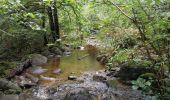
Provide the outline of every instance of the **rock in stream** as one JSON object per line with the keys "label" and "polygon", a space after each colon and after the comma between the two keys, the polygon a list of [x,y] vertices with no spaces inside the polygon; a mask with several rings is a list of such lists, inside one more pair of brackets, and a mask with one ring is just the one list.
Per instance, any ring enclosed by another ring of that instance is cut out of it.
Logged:
{"label": "rock in stream", "polygon": [[[114,78],[112,78],[108,77],[104,71],[101,71],[97,72],[87,72],[82,75],[83,76],[78,77],[75,83],[67,83],[56,86],[39,86],[31,90],[31,94],[32,93],[34,94],[29,95],[29,98],[36,98],[42,100],[83,100],[141,100],[141,98],[143,98],[140,92],[135,90],[132,90],[131,87],[125,86],[124,86],[120,83]],[[113,80],[115,81],[112,81]],[[27,93],[28,95],[28,92]]]}

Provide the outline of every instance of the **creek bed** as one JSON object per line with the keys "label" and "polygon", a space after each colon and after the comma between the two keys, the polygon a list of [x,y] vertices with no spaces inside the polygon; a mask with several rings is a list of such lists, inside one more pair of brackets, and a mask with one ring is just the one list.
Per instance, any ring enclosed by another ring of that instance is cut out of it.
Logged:
{"label": "creek bed", "polygon": [[[31,73],[36,70],[38,69],[34,68],[30,68],[29,70],[29,73],[33,74],[35,76],[40,78],[44,78],[44,80],[42,80],[40,81],[40,85],[48,85],[52,83],[62,84],[66,82],[71,82],[67,80],[70,75],[77,76],[77,77],[80,76],[83,72],[90,71],[95,71],[99,70],[104,69],[104,66],[100,64],[99,63],[96,59],[96,58],[98,51],[95,47],[88,46],[86,50],[75,50],[69,55],[61,57],[51,58],[49,59],[47,64],[43,65],[41,65],[41,68],[47,70],[47,71],[41,74]],[[58,82],[50,81],[54,78],[57,79],[54,81],[58,80]],[[58,74],[54,73],[55,70],[58,70]],[[48,78],[52,78],[48,80]],[[47,80],[45,80],[46,77]],[[38,66],[37,68],[39,68]],[[60,71],[62,72],[59,72]]]}
{"label": "creek bed", "polygon": [[[86,100],[83,98],[87,98],[90,100],[139,100],[143,98],[140,92],[132,90],[131,87],[122,84],[115,78],[111,78],[111,79],[107,76],[105,71],[103,70],[104,66],[99,64],[96,60],[97,52],[98,52],[96,48],[92,46],[93,47],[89,46],[91,48],[83,51],[79,50],[74,50],[70,56],[66,56],[54,58],[49,59],[48,63],[44,65],[41,65],[42,69],[47,69],[47,71],[41,74],[32,74],[35,76],[41,78],[39,79],[44,78],[44,80],[40,80],[39,84],[37,86],[30,89],[24,91],[19,97],[23,100],[28,100],[26,99],[33,100],[64,100],[76,100],[70,98],[77,98],[76,96],[82,100]],[[99,77],[99,79],[102,75],[102,77],[106,78],[107,82],[102,82],[103,78],[97,80],[101,80],[102,81],[96,81],[93,76]],[[77,76],[77,80],[73,81],[68,80],[68,76],[69,76],[72,75]],[[59,74],[52,73],[57,69],[61,69],[62,72]],[[109,86],[108,87],[108,81],[110,83],[111,80],[111,87]],[[78,100],[80,99],[75,99]]]}

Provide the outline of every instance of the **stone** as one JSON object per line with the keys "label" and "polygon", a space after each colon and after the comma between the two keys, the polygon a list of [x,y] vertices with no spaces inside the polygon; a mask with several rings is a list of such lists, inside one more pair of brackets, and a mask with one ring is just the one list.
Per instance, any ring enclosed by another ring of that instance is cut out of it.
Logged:
{"label": "stone", "polygon": [[150,65],[146,66],[143,62],[143,64],[135,64],[131,63],[133,64],[127,63],[123,63],[125,64],[120,65],[120,69],[117,73],[116,71],[116,74],[113,76],[118,77],[122,80],[127,81],[131,80],[135,80],[141,75],[145,73],[147,73],[151,72],[151,67],[147,67]]}
{"label": "stone", "polygon": [[70,52],[64,52],[64,55],[70,55],[72,53]]}
{"label": "stone", "polygon": [[75,76],[68,76],[68,80],[76,80],[78,78]]}
{"label": "stone", "polygon": [[40,80],[49,81],[55,81],[57,79],[50,77],[46,77],[42,75],[40,75]]}
{"label": "stone", "polygon": [[37,85],[37,84],[32,82],[32,81],[28,79],[23,76],[20,76],[19,79],[21,80],[19,84],[21,87],[26,88],[30,88]]}
{"label": "stone", "polygon": [[56,69],[52,72],[55,74],[61,74],[62,72],[62,70],[60,69]]}
{"label": "stone", "polygon": [[61,49],[57,47],[52,47],[50,50],[50,52],[55,54],[56,55],[62,55],[63,53]]}
{"label": "stone", "polygon": [[33,76],[33,75],[27,73],[25,74],[26,78],[30,79],[32,82],[37,83],[38,83],[39,79],[39,78]]}
{"label": "stone", "polygon": [[17,95],[2,95],[0,98],[0,100],[19,100],[19,96]]}
{"label": "stone", "polygon": [[32,63],[32,65],[42,65],[47,63],[48,58],[40,54],[31,54],[22,59],[30,59]]}
{"label": "stone", "polygon": [[107,80],[107,78],[103,76],[99,75],[98,76],[97,74],[93,76],[93,80],[99,82],[103,82]]}
{"label": "stone", "polygon": [[36,66],[31,69],[31,73],[36,74],[40,74],[44,73],[48,71],[48,69],[44,69],[41,67]]}
{"label": "stone", "polygon": [[19,93],[23,90],[17,85],[19,84],[12,83],[12,82],[5,79],[0,79],[0,88],[2,91],[6,91],[6,93],[9,89],[11,91],[12,89],[13,93]]}
{"label": "stone", "polygon": [[91,95],[87,89],[83,88],[77,88],[75,89],[74,89],[68,92],[64,100],[94,100],[92,95]]}
{"label": "stone", "polygon": [[115,79],[113,80],[108,80],[105,82],[108,87],[116,88],[115,87],[117,86],[119,86],[117,85],[121,83],[117,82],[119,81]]}

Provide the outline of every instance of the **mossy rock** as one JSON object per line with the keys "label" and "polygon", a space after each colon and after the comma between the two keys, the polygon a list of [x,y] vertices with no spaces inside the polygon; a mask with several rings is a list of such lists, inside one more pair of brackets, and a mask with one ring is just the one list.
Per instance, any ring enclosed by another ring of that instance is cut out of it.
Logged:
{"label": "mossy rock", "polygon": [[146,63],[144,60],[142,64],[142,62],[136,63],[132,62],[134,63],[130,62],[128,62],[124,63],[118,67],[120,67],[120,69],[115,75],[115,77],[118,77],[123,80],[127,81],[131,80],[135,80],[141,75],[147,73],[152,73],[152,67],[151,67],[149,62]]}
{"label": "mossy rock", "polygon": [[106,83],[107,86],[110,87],[114,88],[117,87],[118,84],[121,84],[117,81],[119,80],[107,80]]}
{"label": "mossy rock", "polygon": [[54,47],[49,49],[50,52],[55,54],[58,55],[62,55],[62,53],[63,53],[61,49],[57,47]]}
{"label": "mossy rock", "polygon": [[29,55],[28,55],[22,58],[22,61],[25,61],[29,59],[30,61],[31,59],[32,65],[39,65],[46,64],[48,59],[48,58],[40,54],[31,54]]}
{"label": "mossy rock", "polygon": [[22,90],[18,85],[18,84],[12,82],[2,78],[1,80],[0,78],[0,88],[3,92],[5,94],[18,94],[22,92]]}
{"label": "mossy rock", "polygon": [[4,62],[0,62],[0,77],[3,77],[7,75],[8,73],[9,75],[10,70],[16,67],[18,65],[16,64],[18,63],[14,62],[2,61]]}

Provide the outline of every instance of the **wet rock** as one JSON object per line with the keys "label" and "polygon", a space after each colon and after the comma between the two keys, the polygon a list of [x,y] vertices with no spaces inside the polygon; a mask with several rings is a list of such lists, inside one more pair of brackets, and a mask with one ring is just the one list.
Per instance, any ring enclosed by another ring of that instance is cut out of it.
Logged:
{"label": "wet rock", "polygon": [[95,59],[101,64],[106,64],[108,62],[107,57],[106,55],[100,55]]}
{"label": "wet rock", "polygon": [[107,72],[107,76],[114,77],[112,76],[116,76],[114,75],[121,69],[118,67],[114,67],[116,68],[112,68]]}
{"label": "wet rock", "polygon": [[83,88],[76,88],[78,89],[74,89],[68,92],[65,98],[65,100],[94,100],[92,96],[93,95],[90,95],[89,91],[87,89]]}
{"label": "wet rock", "polygon": [[33,76],[33,75],[27,73],[25,74],[26,78],[30,79],[32,82],[37,83],[38,83],[39,79],[39,78]]}
{"label": "wet rock", "polygon": [[49,52],[48,48],[44,48],[44,49],[41,53],[42,55],[47,56],[50,54],[50,50]]}
{"label": "wet rock", "polygon": [[1,97],[0,95],[0,100],[19,100],[19,96],[17,95],[2,95]]}
{"label": "wet rock", "polygon": [[41,67],[36,66],[32,68],[31,69],[31,73],[36,74],[40,74],[44,73],[48,71],[48,69],[44,69]]}
{"label": "wet rock", "polygon": [[55,74],[61,74],[62,72],[62,70],[61,69],[57,69],[52,72]]}
{"label": "wet rock", "polygon": [[108,80],[105,82],[108,87],[110,87],[114,88],[119,84],[121,83],[117,82],[119,81],[115,79],[113,80]]}
{"label": "wet rock", "polygon": [[50,47],[50,52],[55,54],[56,55],[62,55],[63,53],[61,49],[57,47],[52,47],[51,49]]}
{"label": "wet rock", "polygon": [[40,54],[31,54],[22,59],[30,59],[32,63],[32,65],[39,65],[46,64],[48,59],[46,59],[48,58]]}
{"label": "wet rock", "polygon": [[36,86],[36,83],[34,83],[30,80],[22,76],[19,77],[21,81],[19,84],[21,87],[26,88],[31,88],[32,86]]}
{"label": "wet rock", "polygon": [[49,81],[55,81],[57,79],[50,77],[46,77],[42,75],[40,75],[40,80]]}
{"label": "wet rock", "polygon": [[64,55],[70,55],[72,53],[70,52],[64,52]]}
{"label": "wet rock", "polygon": [[75,74],[75,72],[71,72],[71,74]]}
{"label": "wet rock", "polygon": [[93,78],[94,81],[102,82],[106,81],[107,78],[103,76],[99,75],[94,75]]}
{"label": "wet rock", "polygon": [[104,73],[104,71],[97,71],[99,72],[93,71],[95,72],[88,72],[84,73],[81,77],[84,81],[85,82],[77,83],[73,83],[69,84],[69,83],[62,84],[58,86],[50,87],[39,87],[34,89],[34,95],[38,98],[42,100],[48,100],[49,96],[52,100],[118,100],[141,100],[142,95],[141,95],[139,91],[138,92],[131,89],[131,87],[127,88],[125,85],[125,87],[119,86],[120,84],[119,82],[111,78],[109,82],[109,77],[107,77],[108,83],[104,82],[99,82],[93,81],[93,77],[97,72],[99,76],[102,76]]}
{"label": "wet rock", "polygon": [[30,88],[37,85],[38,84],[33,83],[30,81],[23,81],[21,84],[22,87],[26,88]]}
{"label": "wet rock", "polygon": [[119,77],[121,79],[126,81],[131,80],[135,80],[142,74],[146,73],[151,72],[151,68],[147,66],[144,64],[133,64],[125,63],[121,65],[120,64],[120,69],[115,75],[115,77]]}
{"label": "wet rock", "polygon": [[75,76],[70,76],[69,75],[68,80],[76,80],[78,78]]}
{"label": "wet rock", "polygon": [[20,93],[22,90],[17,84],[13,83],[12,82],[5,79],[0,79],[0,89],[5,92],[8,93],[12,93],[10,92],[15,93]]}

